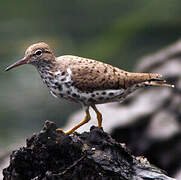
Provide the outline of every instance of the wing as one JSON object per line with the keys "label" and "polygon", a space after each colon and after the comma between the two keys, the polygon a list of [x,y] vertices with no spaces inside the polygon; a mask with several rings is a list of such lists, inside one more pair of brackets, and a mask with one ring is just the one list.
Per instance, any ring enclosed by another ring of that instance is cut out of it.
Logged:
{"label": "wing", "polygon": [[66,69],[70,68],[71,72],[71,80],[72,80],[75,87],[82,91],[105,90],[106,89],[117,89],[124,88],[124,82],[126,71],[121,70],[110,65],[97,61],[91,59],[81,58],[83,57],[72,56],[66,55],[68,56],[63,56],[59,57],[61,64],[61,68]]}
{"label": "wing", "polygon": [[121,89],[121,88],[125,89],[132,86],[132,85],[141,83],[145,83],[145,85],[152,85],[163,86],[167,85],[168,86],[172,86],[164,83],[166,82],[161,79],[162,76],[158,74],[152,73],[134,73],[128,72],[104,63],[94,60],[75,56],[65,55],[67,56],[62,56],[58,58],[60,63],[60,67],[58,67],[63,69],[63,71],[67,71],[67,69],[71,69],[71,80],[72,80],[75,87],[82,91],[108,90],[112,90]]}

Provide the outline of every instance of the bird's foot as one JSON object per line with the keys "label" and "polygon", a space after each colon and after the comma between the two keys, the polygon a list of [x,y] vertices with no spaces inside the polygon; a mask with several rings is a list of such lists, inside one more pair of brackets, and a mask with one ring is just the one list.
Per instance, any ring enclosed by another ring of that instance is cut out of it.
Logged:
{"label": "bird's foot", "polygon": [[60,128],[58,128],[57,127],[56,132],[61,133],[68,134],[69,135],[74,133],[74,131],[66,131],[66,132]]}
{"label": "bird's foot", "polygon": [[57,127],[56,132],[61,133],[67,134],[66,133],[66,132],[60,128],[58,128]]}

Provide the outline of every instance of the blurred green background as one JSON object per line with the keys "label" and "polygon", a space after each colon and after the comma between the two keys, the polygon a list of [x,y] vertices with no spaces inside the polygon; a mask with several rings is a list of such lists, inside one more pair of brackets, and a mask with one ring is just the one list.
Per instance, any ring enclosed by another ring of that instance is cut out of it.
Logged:
{"label": "blurred green background", "polygon": [[58,56],[65,54],[71,54],[100,60],[131,71],[139,58],[150,53],[154,52],[179,39],[181,30],[181,0],[121,0],[113,0],[109,1],[103,0],[58,0],[50,1],[46,0],[26,1],[22,0],[16,1],[4,1],[0,0],[0,90],[0,148],[5,147],[15,142],[21,137],[25,137],[31,133],[41,129],[45,120],[50,120],[56,122],[58,126],[62,126],[72,113],[81,107],[77,104],[70,103],[64,100],[58,100],[51,96],[47,89],[43,84],[35,68],[31,66],[25,65],[8,72],[4,72],[5,67],[23,57],[25,49],[33,43],[43,41],[49,44]]}

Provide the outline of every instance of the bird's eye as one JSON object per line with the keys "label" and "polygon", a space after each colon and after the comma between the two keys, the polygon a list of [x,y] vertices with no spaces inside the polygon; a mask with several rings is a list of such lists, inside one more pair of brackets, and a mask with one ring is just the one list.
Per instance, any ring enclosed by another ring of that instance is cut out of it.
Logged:
{"label": "bird's eye", "polygon": [[35,53],[35,55],[40,56],[42,55],[42,50],[37,50]]}

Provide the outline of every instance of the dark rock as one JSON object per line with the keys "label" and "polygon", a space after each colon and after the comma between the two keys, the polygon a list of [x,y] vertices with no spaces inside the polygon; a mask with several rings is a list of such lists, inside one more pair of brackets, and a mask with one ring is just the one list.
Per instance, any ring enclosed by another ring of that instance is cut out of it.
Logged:
{"label": "dark rock", "polygon": [[126,148],[124,144],[117,143],[111,136],[106,133],[102,129],[95,127],[91,127],[90,132],[85,132],[81,134],[76,133],[70,136],[63,133],[56,132],[56,126],[53,122],[46,121],[42,130],[38,133],[27,139],[27,147],[23,147],[18,150],[13,151],[10,157],[10,165],[3,170],[4,180],[62,180],[100,180],[123,179],[128,180],[133,179],[158,179],[162,180],[173,179],[168,177],[159,169],[150,165],[146,158],[140,157],[134,157]]}

